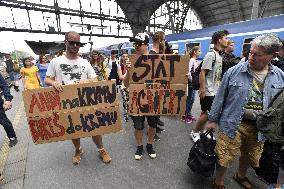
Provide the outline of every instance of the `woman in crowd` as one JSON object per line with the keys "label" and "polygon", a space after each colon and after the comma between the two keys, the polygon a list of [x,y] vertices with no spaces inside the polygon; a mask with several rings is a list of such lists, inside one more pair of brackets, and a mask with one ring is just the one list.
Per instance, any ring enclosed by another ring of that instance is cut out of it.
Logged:
{"label": "woman in crowd", "polygon": [[195,46],[190,50],[189,54],[190,58],[189,64],[188,79],[188,94],[186,102],[186,111],[184,116],[183,117],[183,121],[190,124],[191,123],[196,120],[196,119],[192,116],[191,111],[194,101],[196,92],[197,91],[193,89],[192,82],[192,78],[191,73],[193,73],[198,66],[197,58],[201,55],[201,51],[199,46]]}
{"label": "woman in crowd", "polygon": [[103,72],[103,56],[100,55],[98,51],[94,50],[93,50],[91,54],[91,58],[90,62],[95,71],[96,74],[99,81],[104,80],[105,80]]}
{"label": "woman in crowd", "polygon": [[37,66],[32,66],[32,63],[29,58],[24,58],[23,60],[24,68],[21,68],[20,72],[22,76],[23,85],[25,90],[30,89],[35,89],[40,88],[41,80],[41,79],[38,72],[39,70]]}
{"label": "woman in crowd", "polygon": [[[123,81],[125,76],[126,76],[127,70],[126,63],[129,61],[128,54],[125,50],[121,55],[120,64],[118,67],[118,71],[119,79],[122,81]],[[127,88],[125,87],[123,83],[122,83],[121,92],[123,104],[124,111],[124,118],[125,122],[127,122],[129,121],[128,110],[129,92]]]}
{"label": "woman in crowd", "polygon": [[42,87],[46,87],[48,86],[44,83],[45,75],[46,77],[46,72],[48,67],[48,63],[47,59],[45,55],[40,55],[39,58],[39,63],[37,65],[39,71],[38,72],[40,76],[40,81],[42,85]]}

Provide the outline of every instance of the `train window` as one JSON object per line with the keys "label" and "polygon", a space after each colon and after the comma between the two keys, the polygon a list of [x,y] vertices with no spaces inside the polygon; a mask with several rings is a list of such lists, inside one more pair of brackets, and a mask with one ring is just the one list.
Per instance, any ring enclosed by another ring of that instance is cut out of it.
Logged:
{"label": "train window", "polygon": [[250,42],[255,38],[248,38],[244,39],[244,44],[250,44]]}
{"label": "train window", "polygon": [[251,46],[251,41],[255,38],[253,37],[249,38],[245,38],[244,41],[242,48],[242,56],[247,56],[247,55],[249,51]]}
{"label": "train window", "polygon": [[195,43],[190,43],[186,44],[186,52],[188,52],[195,46],[199,46],[200,48],[201,43],[199,42],[193,42]]}
{"label": "train window", "polygon": [[170,44],[171,46],[171,48],[174,54],[178,54],[179,52],[179,45],[177,44]]}

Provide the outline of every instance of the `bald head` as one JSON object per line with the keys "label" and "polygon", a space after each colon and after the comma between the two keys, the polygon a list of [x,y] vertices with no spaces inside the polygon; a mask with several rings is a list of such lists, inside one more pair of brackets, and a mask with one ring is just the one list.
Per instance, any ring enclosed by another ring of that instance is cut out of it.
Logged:
{"label": "bald head", "polygon": [[79,36],[80,39],[80,36],[77,32],[73,31],[68,31],[70,32],[66,32],[65,35],[65,40],[69,40],[67,39],[71,36]]}
{"label": "bald head", "polygon": [[77,55],[78,52],[80,47],[82,44],[80,42],[80,36],[77,32],[73,31],[72,31],[65,33],[65,41],[66,49],[66,53],[70,54]]}

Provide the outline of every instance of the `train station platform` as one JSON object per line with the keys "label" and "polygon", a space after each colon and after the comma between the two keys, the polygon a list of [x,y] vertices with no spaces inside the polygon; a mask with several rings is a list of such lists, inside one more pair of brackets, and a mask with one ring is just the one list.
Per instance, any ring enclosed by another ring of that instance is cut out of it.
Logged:
{"label": "train station platform", "polygon": [[[17,145],[10,149],[6,135],[2,127],[0,127],[1,132],[0,169],[3,173],[5,177],[5,181],[0,187],[4,189],[82,189],[144,189],[211,189],[212,178],[205,178],[192,173],[186,164],[189,151],[193,144],[190,138],[190,132],[195,124],[186,124],[176,117],[161,117],[165,124],[165,131],[160,134],[161,140],[154,143],[154,148],[157,154],[157,158],[152,160],[145,153],[141,161],[134,160],[134,155],[136,148],[133,132],[132,121],[123,124],[123,130],[118,133],[106,135],[103,138],[105,148],[113,158],[111,164],[104,164],[100,159],[98,155],[97,149],[89,137],[82,139],[82,146],[86,153],[83,156],[80,165],[76,166],[72,165],[72,157],[74,152],[74,148],[71,141],[56,142],[48,144],[35,145],[31,139],[24,110],[21,92],[17,93],[12,88],[11,90],[14,97],[13,108],[7,113],[14,125],[19,141]],[[237,161],[234,164],[227,172],[225,183],[229,189],[242,189],[232,178],[236,171]],[[262,182],[255,176],[251,169],[248,175],[258,189],[266,189],[267,185]],[[195,103],[193,110],[196,117],[199,115],[200,111],[199,103]],[[280,172],[280,180],[284,183],[284,171]]]}

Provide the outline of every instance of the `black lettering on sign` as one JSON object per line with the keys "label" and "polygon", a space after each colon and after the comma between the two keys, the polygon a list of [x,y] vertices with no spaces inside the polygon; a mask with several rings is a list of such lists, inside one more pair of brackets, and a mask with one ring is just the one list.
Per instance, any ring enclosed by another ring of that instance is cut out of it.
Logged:
{"label": "black lettering on sign", "polygon": [[134,65],[134,69],[135,68],[145,67],[145,69],[144,73],[139,76],[138,76],[136,72],[134,72],[132,76],[132,80],[135,82],[137,82],[142,79],[146,76],[147,76],[151,69],[151,66],[145,63],[146,61],[147,63],[148,57],[147,55],[143,55],[139,57],[136,61]]}
{"label": "black lettering on sign", "polygon": [[170,77],[175,77],[174,72],[175,72],[174,67],[174,65],[175,61],[179,62],[180,60],[180,55],[170,55],[172,56],[167,56],[166,59],[167,60],[171,61],[170,62]]}

